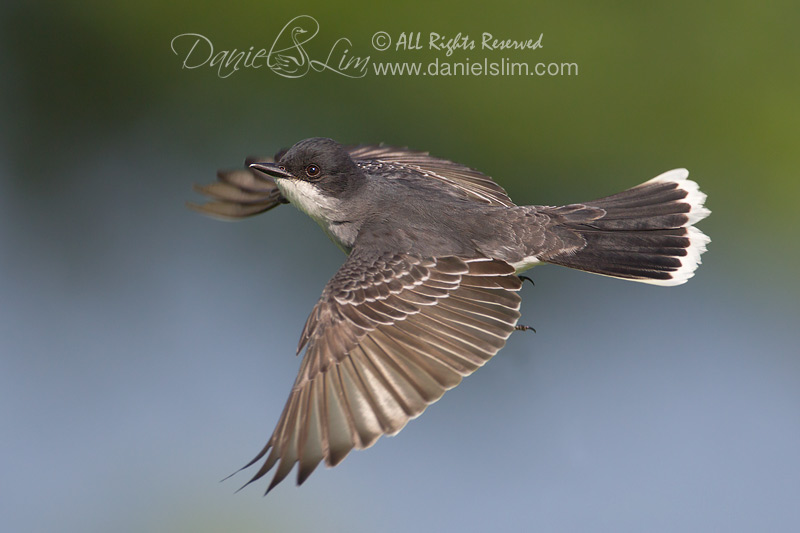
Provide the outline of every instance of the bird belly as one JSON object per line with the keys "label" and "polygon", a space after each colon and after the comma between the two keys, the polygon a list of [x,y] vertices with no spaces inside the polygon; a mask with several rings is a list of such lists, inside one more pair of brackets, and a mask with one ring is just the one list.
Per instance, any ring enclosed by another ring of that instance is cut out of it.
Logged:
{"label": "bird belly", "polygon": [[537,265],[543,263],[535,256],[529,256],[511,264],[515,269],[516,274],[519,274]]}

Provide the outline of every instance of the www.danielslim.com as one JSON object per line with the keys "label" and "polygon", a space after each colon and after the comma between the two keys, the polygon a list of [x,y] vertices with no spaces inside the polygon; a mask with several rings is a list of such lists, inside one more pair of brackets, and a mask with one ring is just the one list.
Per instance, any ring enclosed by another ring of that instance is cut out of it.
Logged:
{"label": "www.danielslim.com", "polygon": [[456,62],[440,61],[438,58],[429,63],[415,62],[376,62],[372,63],[374,74],[380,76],[538,76],[542,77],[551,76],[577,76],[579,72],[578,63],[536,63],[516,62],[503,58],[499,61],[489,61],[487,57],[482,61],[470,61]]}

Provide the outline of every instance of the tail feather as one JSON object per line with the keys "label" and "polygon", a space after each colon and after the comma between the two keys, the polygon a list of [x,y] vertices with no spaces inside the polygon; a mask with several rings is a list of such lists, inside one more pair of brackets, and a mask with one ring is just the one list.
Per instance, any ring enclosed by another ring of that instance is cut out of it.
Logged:
{"label": "tail feather", "polygon": [[585,245],[579,249],[546,258],[548,262],[599,274],[666,286],[682,284],[693,276],[710,239],[693,225],[709,215],[710,211],[703,205],[706,197],[695,182],[687,179],[689,173],[684,169],[677,169],[665,173],[647,182],[617,194],[580,205],[567,206],[554,210],[561,218],[561,224],[583,238]]}

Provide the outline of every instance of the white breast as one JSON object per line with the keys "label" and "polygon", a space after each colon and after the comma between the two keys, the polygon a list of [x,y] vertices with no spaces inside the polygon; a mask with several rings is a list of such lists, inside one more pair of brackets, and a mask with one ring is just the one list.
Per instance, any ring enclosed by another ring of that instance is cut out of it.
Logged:
{"label": "white breast", "polygon": [[356,238],[356,231],[351,224],[336,224],[332,223],[339,218],[342,212],[340,200],[323,194],[312,184],[301,180],[281,178],[276,178],[276,184],[283,195],[293,205],[317,222],[336,245],[348,254]]}

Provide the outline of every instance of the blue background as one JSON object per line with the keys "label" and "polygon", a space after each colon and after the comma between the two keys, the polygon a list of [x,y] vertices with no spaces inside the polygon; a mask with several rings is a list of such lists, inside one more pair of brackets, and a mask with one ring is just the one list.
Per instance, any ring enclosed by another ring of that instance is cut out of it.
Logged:
{"label": "blue background", "polygon": [[[0,126],[0,516],[3,531],[795,531],[800,530],[800,385],[797,215],[800,111],[796,2],[774,2],[768,7],[686,2],[662,4],[569,2],[381,7],[374,4],[249,3],[226,6],[148,1],[118,5],[7,3],[0,18],[3,119]],[[269,437],[296,374],[294,348],[305,317],[344,258],[311,221],[288,206],[244,222],[226,225],[185,210],[192,183],[213,181],[215,171],[318,134],[346,142],[403,144],[467,164],[494,176],[519,204],[562,204],[611,194],[675,167],[686,167],[708,195],[712,216],[700,226],[713,239],[703,264],[689,284],[667,290],[544,266],[531,271],[537,286],[524,286],[523,321],[539,332],[513,335],[505,350],[394,437],[352,455],[335,470],[319,469],[300,490],[288,481],[263,499],[264,482],[235,493],[248,474],[217,482],[249,460]],[[338,37],[350,38],[354,53],[378,61],[484,60],[578,62],[580,75],[567,77],[342,77],[328,71],[285,80],[265,68],[242,70],[223,80],[211,69],[183,70],[169,43],[179,33],[203,33],[220,49],[269,47],[285,23],[300,13],[315,17],[321,32],[306,48],[320,59]],[[376,31],[480,35],[485,31],[512,40],[543,37],[542,50],[498,52],[375,51],[369,42]]]}

